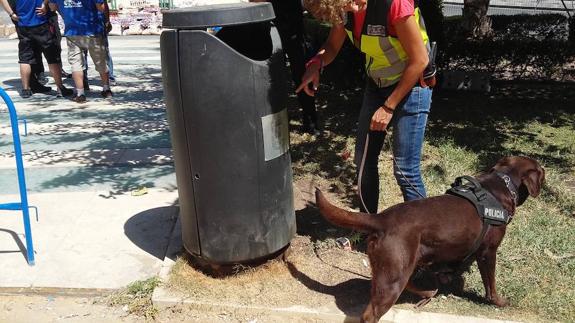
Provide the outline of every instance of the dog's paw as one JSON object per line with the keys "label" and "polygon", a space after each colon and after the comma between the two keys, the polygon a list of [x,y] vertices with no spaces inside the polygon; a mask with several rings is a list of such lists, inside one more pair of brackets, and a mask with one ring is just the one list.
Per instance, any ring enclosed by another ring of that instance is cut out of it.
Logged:
{"label": "dog's paw", "polygon": [[499,296],[496,296],[489,299],[488,298],[489,302],[498,307],[505,307],[509,305],[509,301],[503,297]]}

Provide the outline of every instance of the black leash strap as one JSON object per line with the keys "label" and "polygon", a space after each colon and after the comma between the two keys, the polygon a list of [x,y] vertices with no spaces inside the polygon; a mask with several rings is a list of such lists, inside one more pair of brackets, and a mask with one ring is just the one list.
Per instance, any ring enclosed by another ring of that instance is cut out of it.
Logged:
{"label": "black leash strap", "polygon": [[479,248],[486,234],[489,229],[490,225],[484,221],[482,221],[482,230],[479,236],[476,240],[473,246],[467,256],[463,259],[462,263],[466,263],[472,255],[476,254],[475,253]]}

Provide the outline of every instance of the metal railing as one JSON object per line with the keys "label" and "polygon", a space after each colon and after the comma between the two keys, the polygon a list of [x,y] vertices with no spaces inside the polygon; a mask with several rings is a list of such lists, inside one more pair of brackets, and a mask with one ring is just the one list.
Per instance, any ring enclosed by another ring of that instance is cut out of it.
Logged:
{"label": "metal railing", "polygon": [[12,132],[15,158],[18,178],[18,184],[20,196],[20,201],[18,202],[0,204],[0,210],[17,211],[22,211],[26,243],[27,262],[32,267],[35,263],[34,251],[33,244],[29,212],[30,207],[36,209],[36,216],[38,215],[37,208],[29,205],[28,203],[27,192],[20,139],[17,114],[13,102],[7,94],[4,89],[0,88],[0,96],[4,101],[8,108]]}

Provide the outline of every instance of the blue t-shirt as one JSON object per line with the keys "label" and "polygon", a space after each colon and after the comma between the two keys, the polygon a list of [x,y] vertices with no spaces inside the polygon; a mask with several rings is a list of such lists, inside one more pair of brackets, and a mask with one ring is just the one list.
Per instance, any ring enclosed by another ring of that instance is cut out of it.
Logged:
{"label": "blue t-shirt", "polygon": [[64,21],[65,27],[64,36],[85,36],[102,35],[104,32],[102,21],[95,4],[102,4],[104,0],[50,0],[51,3],[56,3]]}
{"label": "blue t-shirt", "polygon": [[19,17],[18,26],[23,27],[29,27],[38,26],[43,24],[47,22],[47,17],[37,15],[35,11],[37,7],[41,7],[44,0],[16,0],[16,13]]}

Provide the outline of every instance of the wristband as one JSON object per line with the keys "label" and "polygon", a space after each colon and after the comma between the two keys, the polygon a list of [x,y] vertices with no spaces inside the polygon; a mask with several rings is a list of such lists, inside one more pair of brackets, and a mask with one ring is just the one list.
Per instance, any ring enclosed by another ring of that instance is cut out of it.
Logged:
{"label": "wristband", "polygon": [[310,66],[314,64],[319,64],[320,66],[320,73],[322,73],[323,69],[323,61],[320,56],[321,55],[316,55],[308,61],[305,65],[306,69]]}
{"label": "wristband", "polygon": [[394,111],[394,109],[393,109],[386,104],[388,103],[384,103],[382,106],[383,109],[389,113],[393,113]]}

